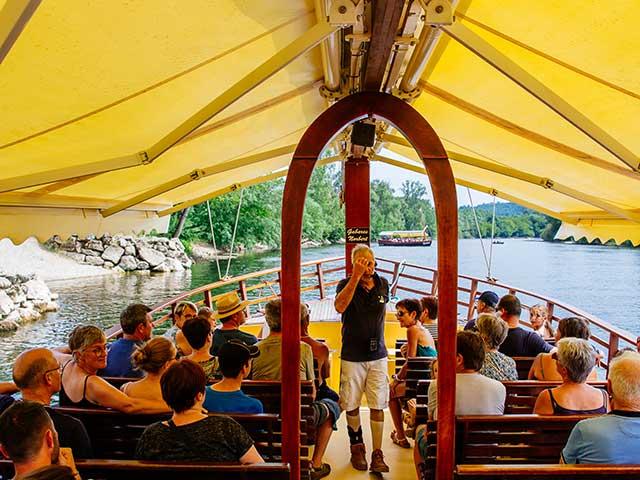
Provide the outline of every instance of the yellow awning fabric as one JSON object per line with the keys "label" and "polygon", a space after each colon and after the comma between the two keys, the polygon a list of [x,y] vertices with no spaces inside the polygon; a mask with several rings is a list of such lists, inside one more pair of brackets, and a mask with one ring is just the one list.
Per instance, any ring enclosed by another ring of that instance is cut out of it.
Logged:
{"label": "yellow awning fabric", "polygon": [[[0,181],[64,170],[84,172],[88,165],[137,154],[146,149],[268,59],[308,32],[316,23],[313,0],[148,2],[59,0],[40,4],[0,65]],[[564,220],[558,237],[640,244],[640,175],[463,45],[443,34],[438,49],[419,80],[420,96],[412,104],[432,125],[451,154],[457,182],[535,208]],[[291,153],[269,156],[268,152],[296,144],[305,129],[328,105],[319,92],[324,76],[318,47],[303,54],[240,98],[151,163],[75,179],[68,173],[61,180],[0,194],[0,236],[19,242],[32,233],[42,240],[53,234],[100,233],[104,231],[166,229],[168,217],[156,214],[178,204],[287,168]],[[637,156],[640,152],[637,120],[640,116],[640,37],[634,33],[640,18],[640,3],[633,1],[495,2],[488,0],[463,1],[456,20],[540,80]],[[403,156],[408,167],[417,165],[412,149],[388,141],[386,147]],[[115,207],[138,195],[146,198],[123,211],[103,218],[98,211]],[[214,173],[193,181],[180,181],[187,175],[212,166]],[[153,195],[154,189],[175,180],[174,187]],[[549,181],[543,185],[531,181],[531,176]],[[266,152],[257,162],[252,156]]]}

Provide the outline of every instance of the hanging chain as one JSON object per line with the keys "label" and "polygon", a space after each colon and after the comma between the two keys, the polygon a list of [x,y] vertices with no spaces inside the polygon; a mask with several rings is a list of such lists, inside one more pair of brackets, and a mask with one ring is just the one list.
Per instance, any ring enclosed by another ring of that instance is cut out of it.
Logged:
{"label": "hanging chain", "polygon": [[240,197],[234,226],[232,237],[227,265],[225,274],[224,279],[229,279],[229,271],[233,254],[233,250],[236,236],[237,228],[239,220],[240,212],[243,200],[244,189],[241,189]]}
{"label": "hanging chain", "polygon": [[207,200],[207,208],[209,223],[212,239],[214,250],[215,259],[217,267],[218,273],[218,278],[220,279],[222,278],[219,260],[214,231],[209,200]]}
{"label": "hanging chain", "polygon": [[487,269],[487,277],[490,278],[490,264],[486,252],[482,235],[480,228],[478,219],[476,213],[475,207],[471,195],[470,190],[467,186],[467,190],[475,222],[478,233],[483,255]]}

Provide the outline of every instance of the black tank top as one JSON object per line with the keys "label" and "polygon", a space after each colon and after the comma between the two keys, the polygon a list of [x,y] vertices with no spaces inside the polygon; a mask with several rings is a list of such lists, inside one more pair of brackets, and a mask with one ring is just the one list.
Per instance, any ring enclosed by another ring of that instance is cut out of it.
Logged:
{"label": "black tank top", "polygon": [[71,362],[67,362],[62,368],[61,377],[61,389],[59,395],[59,400],[60,406],[74,407],[79,408],[96,408],[96,404],[91,403],[86,397],[87,380],[93,375],[87,375],[84,380],[83,391],[82,399],[78,402],[74,402],[69,398],[64,389],[63,378],[65,367]]}
{"label": "black tank top", "polygon": [[597,408],[588,410],[574,410],[565,408],[558,404],[554,397],[551,389],[549,389],[549,394],[551,401],[554,415],[573,415],[596,414],[603,414],[607,413],[607,401],[606,392],[602,390],[603,400],[603,405]]}

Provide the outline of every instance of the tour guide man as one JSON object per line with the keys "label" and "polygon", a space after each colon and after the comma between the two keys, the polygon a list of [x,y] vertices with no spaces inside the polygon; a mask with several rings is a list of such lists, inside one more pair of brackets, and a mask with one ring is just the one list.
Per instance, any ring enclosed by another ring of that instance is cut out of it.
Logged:
{"label": "tour guide man", "polygon": [[342,337],[340,391],[340,405],[347,413],[348,430],[351,447],[351,463],[357,470],[367,470],[367,464],[359,411],[363,393],[365,393],[370,411],[370,423],[373,448],[370,467],[370,471],[378,473],[388,472],[389,468],[385,463],[381,448],[384,424],[384,409],[388,406],[389,388],[387,373],[387,351],[385,346],[384,331],[386,304],[389,299],[389,288],[387,280],[375,273],[375,260],[373,251],[367,245],[357,244],[352,251],[351,258],[353,269],[351,276],[339,282],[334,305],[337,311],[342,314]]}

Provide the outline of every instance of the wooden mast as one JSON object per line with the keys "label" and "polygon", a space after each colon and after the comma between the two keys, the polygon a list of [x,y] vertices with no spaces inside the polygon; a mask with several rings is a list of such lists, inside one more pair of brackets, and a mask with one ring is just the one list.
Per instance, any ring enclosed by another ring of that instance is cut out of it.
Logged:
{"label": "wooden mast", "polygon": [[300,305],[300,273],[302,218],[306,194],[312,171],[319,156],[334,136],[350,123],[372,116],[387,120],[406,136],[417,151],[427,170],[433,193],[438,227],[438,286],[440,307],[439,336],[438,423],[437,480],[453,479],[455,430],[455,357],[457,321],[457,201],[454,179],[445,150],[435,132],[424,118],[408,104],[388,94],[377,92],[363,92],[348,96],[335,104],[320,115],[304,133],[294,154],[288,173],[283,196],[281,241],[282,275],[281,285],[282,299],[282,358],[287,360],[282,362],[283,461],[291,463],[291,479],[298,480],[300,475],[299,455],[300,385],[299,381],[300,335],[299,309]]}

